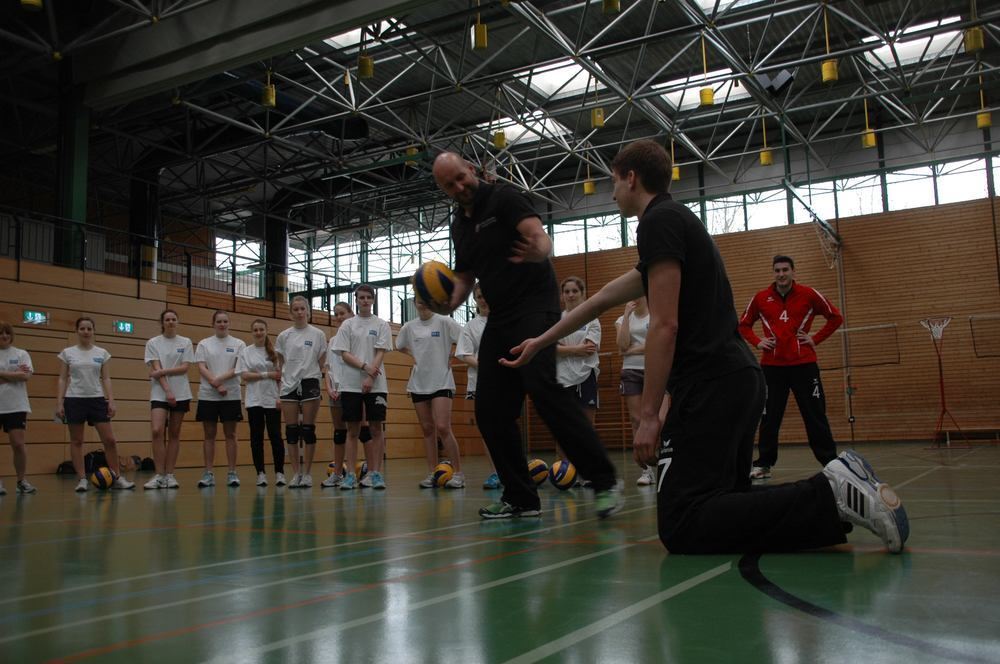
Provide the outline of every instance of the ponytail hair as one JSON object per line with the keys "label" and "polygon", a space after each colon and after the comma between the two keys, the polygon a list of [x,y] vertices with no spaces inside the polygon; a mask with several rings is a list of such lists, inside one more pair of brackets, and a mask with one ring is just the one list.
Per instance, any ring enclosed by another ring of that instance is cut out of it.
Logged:
{"label": "ponytail hair", "polygon": [[267,358],[270,362],[275,363],[277,362],[277,356],[270,338],[267,334],[267,322],[258,318],[253,321],[251,325],[251,330],[255,324],[259,324],[263,325],[265,329],[265,340],[264,345]]}

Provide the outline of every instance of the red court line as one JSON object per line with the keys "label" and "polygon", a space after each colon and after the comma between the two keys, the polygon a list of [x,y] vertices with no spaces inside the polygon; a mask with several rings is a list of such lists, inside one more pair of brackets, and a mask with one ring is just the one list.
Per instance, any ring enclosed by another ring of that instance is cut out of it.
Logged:
{"label": "red court line", "polygon": [[543,543],[536,546],[431,569],[420,572],[384,580],[350,589],[328,594],[289,604],[281,605],[204,623],[149,635],[87,650],[64,657],[47,660],[47,664],[66,662],[74,662],[144,644],[185,635],[228,624],[270,615],[281,612],[328,601],[341,597],[378,588],[389,584],[409,581],[462,568],[486,563],[551,547],[550,543]]}

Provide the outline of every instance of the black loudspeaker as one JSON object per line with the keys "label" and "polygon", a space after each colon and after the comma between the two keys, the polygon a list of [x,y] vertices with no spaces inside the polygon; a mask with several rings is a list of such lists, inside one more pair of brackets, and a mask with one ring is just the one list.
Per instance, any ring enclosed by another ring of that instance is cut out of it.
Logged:
{"label": "black loudspeaker", "polygon": [[783,92],[794,79],[795,71],[791,71],[782,69],[770,77],[768,74],[757,74],[755,77],[760,85],[766,89],[770,94],[775,96]]}

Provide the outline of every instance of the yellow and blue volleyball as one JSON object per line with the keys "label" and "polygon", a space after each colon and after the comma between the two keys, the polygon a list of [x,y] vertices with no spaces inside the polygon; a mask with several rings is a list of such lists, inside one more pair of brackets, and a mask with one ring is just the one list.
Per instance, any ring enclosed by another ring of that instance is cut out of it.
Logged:
{"label": "yellow and blue volleyball", "polygon": [[417,300],[432,308],[445,306],[449,303],[455,284],[455,274],[448,266],[437,261],[430,261],[421,265],[414,274],[411,280]]}
{"label": "yellow and blue volleyball", "polygon": [[368,471],[367,461],[363,460],[356,463],[355,470],[356,476],[359,481],[367,475]]}
{"label": "yellow and blue volleyball", "polygon": [[454,476],[454,467],[449,463],[440,463],[434,468],[433,475],[434,483],[436,487],[444,487],[447,482]]}
{"label": "yellow and blue volleyball", "polygon": [[114,473],[109,467],[98,467],[90,476],[90,482],[99,489],[104,490],[110,489],[116,478]]}
{"label": "yellow and blue volleyball", "polygon": [[337,466],[336,462],[333,461],[328,464],[327,469],[327,477],[331,476],[334,474],[339,472]]}
{"label": "yellow and blue volleyball", "polygon": [[529,461],[528,464],[528,468],[529,474],[537,486],[541,484],[549,477],[549,469],[547,464],[543,460],[535,458]]}
{"label": "yellow and blue volleyball", "polygon": [[567,490],[573,487],[575,483],[577,474],[575,467],[569,461],[563,460],[558,460],[552,465],[549,477],[552,484],[561,490]]}

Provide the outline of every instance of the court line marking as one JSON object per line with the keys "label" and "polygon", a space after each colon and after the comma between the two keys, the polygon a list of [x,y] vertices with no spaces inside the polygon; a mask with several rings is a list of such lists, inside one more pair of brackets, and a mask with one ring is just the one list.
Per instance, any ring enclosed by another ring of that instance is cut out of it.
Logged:
{"label": "court line marking", "polygon": [[506,661],[505,664],[531,664],[552,655],[615,626],[642,612],[731,570],[733,562],[727,562],[664,590],[606,617]]}
{"label": "court line marking", "polygon": [[407,605],[401,608],[395,607],[390,611],[383,611],[342,623],[323,627],[309,632],[266,644],[252,647],[250,651],[239,654],[231,653],[204,661],[208,664],[218,664],[222,662],[245,661],[248,654],[258,657],[263,654],[290,646],[332,635],[390,617],[398,618],[401,613],[407,613],[445,602],[465,597],[489,589],[549,572],[636,546],[635,543],[615,546],[611,548],[565,560],[542,567],[448,593]]}
{"label": "court line marking", "polygon": [[[105,621],[202,602],[270,587],[313,579],[334,574],[340,574],[379,565],[386,565],[442,553],[495,543],[495,539],[467,543],[415,553],[302,575],[280,579],[219,592],[136,608],[53,625],[0,638],[0,644]],[[507,537],[522,537],[527,534],[548,532],[597,520],[597,516],[577,521],[513,534]],[[362,543],[356,542],[314,548],[305,551],[336,548]],[[653,506],[644,506],[633,510],[620,512],[620,514],[648,509]],[[368,542],[399,538],[395,536],[377,538]],[[469,524],[461,524],[441,529],[445,530],[464,526]],[[209,565],[211,567],[231,563],[226,561]],[[264,557],[274,557],[287,554],[287,553],[269,555]]]}

